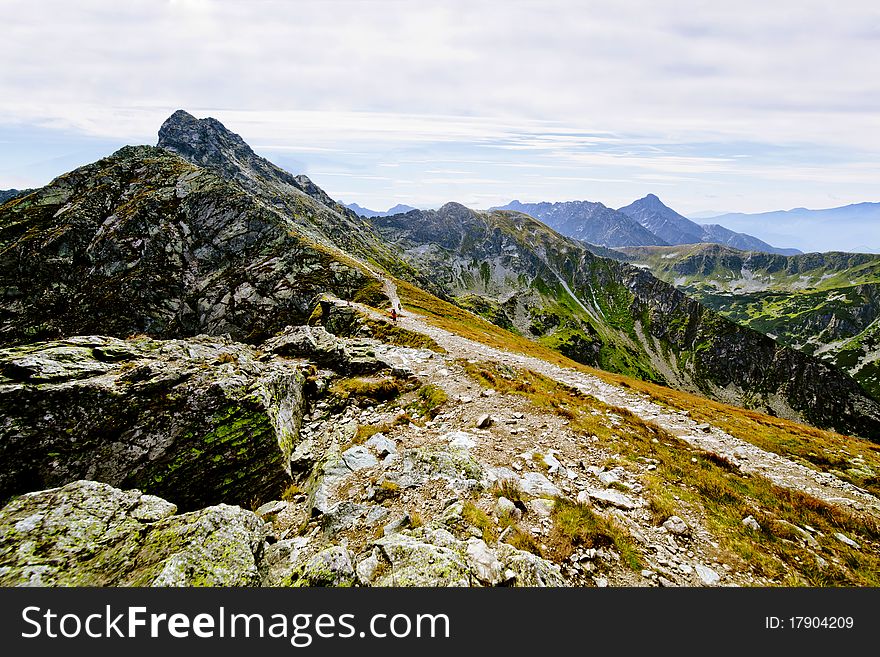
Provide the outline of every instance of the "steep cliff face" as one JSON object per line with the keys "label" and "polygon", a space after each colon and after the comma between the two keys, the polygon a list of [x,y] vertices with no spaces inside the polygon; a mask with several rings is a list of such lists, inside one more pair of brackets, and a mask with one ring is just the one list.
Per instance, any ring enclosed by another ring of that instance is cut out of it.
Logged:
{"label": "steep cliff face", "polygon": [[413,266],[434,272],[434,281],[441,292],[502,326],[507,324],[581,362],[660,381],[685,390],[697,391],[722,400],[863,435],[875,435],[880,428],[880,407],[850,378],[832,366],[780,345],[767,337],[730,322],[641,269],[593,255],[581,243],[562,237],[524,214],[503,212],[477,213],[454,203],[435,211],[421,211],[373,220],[383,237],[403,250]]}
{"label": "steep cliff face", "polygon": [[146,338],[130,340],[84,336],[62,341],[0,349],[0,452],[4,465],[0,478],[0,499],[42,488],[63,485],[78,479],[93,479],[117,486],[133,487],[167,498],[186,510],[220,502],[249,506],[255,501],[273,499],[290,483],[289,458],[298,440],[304,405],[304,376],[299,366],[279,359],[260,361],[255,350],[240,344],[204,337],[188,340],[157,341]]}
{"label": "steep cliff face", "polygon": [[6,203],[0,214],[0,339],[7,342],[89,333],[122,336],[141,332],[164,337],[227,333],[239,340],[256,341],[307,318],[316,295],[326,291],[348,299],[374,283],[370,274],[350,258],[307,239],[293,219],[260,203],[236,185],[161,148],[126,147],[109,157],[65,175],[29,196]]}

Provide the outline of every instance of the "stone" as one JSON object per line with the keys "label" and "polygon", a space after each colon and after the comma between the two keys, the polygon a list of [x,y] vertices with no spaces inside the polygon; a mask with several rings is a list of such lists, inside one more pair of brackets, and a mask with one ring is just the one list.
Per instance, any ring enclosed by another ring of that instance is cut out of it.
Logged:
{"label": "stone", "polygon": [[590,494],[585,490],[581,490],[583,491],[579,491],[576,497],[576,501],[581,504],[590,504],[591,500]]}
{"label": "stone", "polygon": [[286,510],[288,506],[287,502],[278,500],[265,503],[256,509],[255,513],[262,518],[268,519]]}
{"label": "stone", "polygon": [[528,507],[536,516],[543,518],[548,518],[551,514],[554,504],[553,500],[542,498],[536,498],[528,501]]}
{"label": "stone", "polygon": [[667,588],[671,588],[677,586],[673,581],[661,575],[658,579],[660,586]]}
{"label": "stone", "polygon": [[[200,509],[219,502],[249,507],[253,500],[271,500],[290,483],[289,459],[298,441],[304,406],[304,375],[299,364],[259,360],[254,348],[207,336],[176,340],[156,340],[145,337],[127,340],[101,336],[79,336],[56,341],[0,348],[0,436],[4,466],[0,471],[0,500],[41,488],[59,487],[78,480],[100,481],[116,487],[133,488],[174,502],[181,511]],[[110,361],[100,361],[98,353],[116,353]],[[48,367],[53,376],[41,375]]]}
{"label": "stone", "polygon": [[749,515],[742,519],[742,525],[754,531],[761,531],[761,526],[753,516]]}
{"label": "stone", "polygon": [[369,586],[374,579],[379,567],[380,562],[376,549],[371,554],[358,562],[355,570],[359,583],[364,586]]}
{"label": "stone", "polygon": [[841,533],[837,532],[833,534],[838,540],[846,545],[856,549],[861,549],[860,544],[852,539]]}
{"label": "stone", "polygon": [[411,517],[406,513],[405,513],[383,527],[383,535],[388,536],[401,531],[411,525]]}
{"label": "stone", "polygon": [[485,429],[490,427],[493,423],[493,418],[488,414],[481,414],[477,419],[475,425],[478,428]]}
{"label": "stone", "polygon": [[340,455],[345,465],[353,472],[363,469],[377,466],[379,463],[378,459],[364,446],[358,445],[348,449]]}
{"label": "stone", "polygon": [[443,436],[443,439],[447,441],[450,446],[457,449],[466,450],[470,449],[476,446],[477,442],[476,437],[472,434],[462,431],[455,431]]}
{"label": "stone", "polygon": [[589,495],[592,500],[601,504],[613,506],[625,510],[632,510],[636,508],[636,503],[626,495],[618,491],[611,489],[606,490],[590,490]]}
{"label": "stone", "polygon": [[265,533],[263,522],[253,512],[222,504],[179,515],[167,515],[173,505],[149,496],[141,507],[142,492],[135,490],[124,491],[95,481],[76,481],[59,488],[29,493],[13,499],[0,512],[0,586],[254,586],[260,583],[259,565],[263,556]]}
{"label": "stone", "polygon": [[[519,550],[506,543],[499,543],[494,550],[505,571],[504,582],[511,582],[518,587],[560,587],[565,585],[565,581],[562,576],[560,566],[528,552]],[[513,572],[513,578],[507,571]]]}
{"label": "stone", "polygon": [[517,519],[522,516],[522,511],[510,500],[508,498],[501,496],[496,501],[494,509],[497,516],[502,517],[508,516]]}
{"label": "stone", "polygon": [[304,586],[325,586],[342,587],[353,586],[356,581],[356,574],[353,566],[351,553],[342,546],[332,546],[323,550],[311,558],[303,567],[301,576],[297,585]]}
{"label": "stone", "polygon": [[530,496],[539,497],[556,497],[561,495],[561,491],[553,484],[543,474],[534,472],[529,472],[522,475],[519,481],[519,486],[522,491]]}
{"label": "stone", "polygon": [[483,540],[477,538],[468,540],[466,553],[467,557],[467,562],[477,579],[492,586],[496,585],[502,581],[503,568],[495,553],[491,551]]}
{"label": "stone", "polygon": [[669,532],[676,535],[686,535],[690,533],[690,529],[683,519],[677,516],[671,516],[661,525]]}
{"label": "stone", "polygon": [[389,565],[378,578],[370,583],[374,586],[417,587],[456,586],[469,586],[471,581],[471,573],[462,550],[439,546],[404,533],[396,533],[377,540],[375,544]]}
{"label": "stone", "polygon": [[714,586],[720,582],[720,575],[710,568],[701,564],[695,564],[693,568],[702,583],[706,586]]}
{"label": "stone", "polygon": [[373,449],[381,459],[389,455],[397,453],[396,442],[387,437],[382,433],[377,433],[370,437],[364,444],[365,447]]}
{"label": "stone", "polygon": [[608,587],[609,583],[607,579],[603,577],[594,577],[593,580],[597,588],[603,588]]}

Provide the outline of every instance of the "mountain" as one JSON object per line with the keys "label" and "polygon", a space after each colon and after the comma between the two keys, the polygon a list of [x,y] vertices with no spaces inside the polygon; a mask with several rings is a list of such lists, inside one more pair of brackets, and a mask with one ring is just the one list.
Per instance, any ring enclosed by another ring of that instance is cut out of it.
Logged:
{"label": "mountain", "polygon": [[[506,211],[475,212],[452,202],[435,211],[417,211],[373,220],[382,238],[399,249],[413,268],[432,272],[432,291],[507,328],[520,331],[578,361],[762,409],[787,417],[797,417],[828,426],[839,409],[824,399],[851,399],[853,411],[873,416],[877,403],[868,399],[855,382],[827,365],[724,319],[641,269],[593,255],[581,242],[559,235],[528,215]],[[839,391],[825,398],[813,384],[820,380]]]}
{"label": "mountain", "polygon": [[687,245],[677,247],[624,249],[629,261],[648,267],[656,276],[673,284],[689,295],[733,321],[771,336],[779,342],[823,358],[847,371],[874,397],[880,399],[880,357],[876,338],[880,319],[880,256],[837,252],[817,253],[789,256],[742,252],[716,245]]}
{"label": "mountain", "polygon": [[507,211],[476,212],[457,204],[366,220],[343,208],[307,179],[278,170],[216,121],[177,112],[162,126],[161,146],[129,146],[0,207],[0,586],[662,586],[880,585],[880,453],[870,439],[880,435],[880,406],[840,369],[721,317],[640,267],[594,255],[583,242],[561,235],[526,214]]}
{"label": "mountain", "polygon": [[880,249],[880,202],[863,202],[826,209],[813,209],[799,208],[759,213],[729,213],[710,218],[726,225],[747,230],[760,228],[773,230],[774,234],[782,235],[804,251],[841,251],[877,253]]}
{"label": "mountain", "polygon": [[369,218],[380,216],[387,216],[395,214],[405,213],[417,208],[402,204],[398,204],[385,211],[377,211],[364,208],[356,203],[352,203],[350,204],[346,204],[346,207],[353,211],[359,216]]}
{"label": "mountain", "polygon": [[[734,232],[718,224],[702,225],[695,223],[668,207],[654,193],[646,196],[618,210],[629,216],[670,245],[698,243],[702,242],[719,243],[739,249],[792,255],[800,252],[795,249],[781,249],[770,245],[750,235]],[[640,246],[634,244],[625,246]]]}
{"label": "mountain", "polygon": [[11,199],[21,196],[25,195],[33,191],[32,189],[21,190],[13,189],[7,190],[0,190],[0,205]]}
{"label": "mountain", "polygon": [[596,245],[610,247],[648,245],[661,245],[667,243],[627,216],[600,203],[586,201],[525,203],[515,200],[493,210],[507,210],[525,213],[537,219],[562,234]]}

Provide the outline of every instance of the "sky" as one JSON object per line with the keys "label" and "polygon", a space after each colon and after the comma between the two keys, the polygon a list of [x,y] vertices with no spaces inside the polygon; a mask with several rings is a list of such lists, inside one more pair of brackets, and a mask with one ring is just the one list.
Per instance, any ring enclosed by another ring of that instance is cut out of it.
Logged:
{"label": "sky", "polygon": [[[130,1],[0,0],[4,36],[0,45],[0,189],[40,186],[62,173],[132,143],[155,143],[159,124],[177,108],[221,120],[261,154],[295,173],[305,173],[336,199],[382,210],[398,203],[432,208],[452,199],[478,209],[518,200],[594,200],[616,208],[652,192],[684,215],[832,207],[880,198],[880,2],[855,0],[835,2],[745,0],[735,3],[655,0],[504,2],[207,0]],[[815,235],[788,235],[757,224],[748,228],[790,241],[779,246],[846,248],[850,244],[880,245],[880,225],[861,225],[859,236],[818,228]]]}

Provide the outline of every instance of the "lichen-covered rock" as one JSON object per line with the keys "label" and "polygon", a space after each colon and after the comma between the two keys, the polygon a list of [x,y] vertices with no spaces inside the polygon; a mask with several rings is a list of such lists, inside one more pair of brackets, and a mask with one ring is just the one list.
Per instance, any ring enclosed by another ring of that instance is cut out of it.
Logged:
{"label": "lichen-covered rock", "polygon": [[462,552],[447,547],[439,546],[404,533],[395,533],[375,541],[387,563],[387,567],[370,585],[377,586],[399,586],[403,587],[436,586],[470,586],[471,574]]}
{"label": "lichen-covered rock", "polygon": [[0,585],[9,586],[253,586],[260,582],[258,567],[264,548],[263,522],[254,514],[237,507],[219,505],[180,515],[173,515],[173,505],[135,490],[120,490],[99,482],[77,481],[60,488],[30,493],[15,499],[0,511]]}
{"label": "lichen-covered rock", "polygon": [[263,567],[265,574],[262,581],[263,586],[280,587],[286,586],[309,587],[346,587],[356,585],[358,577],[355,571],[353,556],[346,548],[334,545],[326,548],[315,554],[309,554],[307,548],[308,540],[302,537],[278,542],[267,549]]}
{"label": "lichen-covered rock", "polygon": [[83,336],[60,341],[0,349],[0,460],[0,498],[65,484],[78,479],[92,479],[116,486],[136,488],[169,499],[186,511],[219,502],[243,505],[277,498],[289,479],[288,459],[298,441],[303,408],[303,374],[290,361],[261,361],[252,348],[212,337],[162,341],[143,338],[127,340],[105,337]]}

